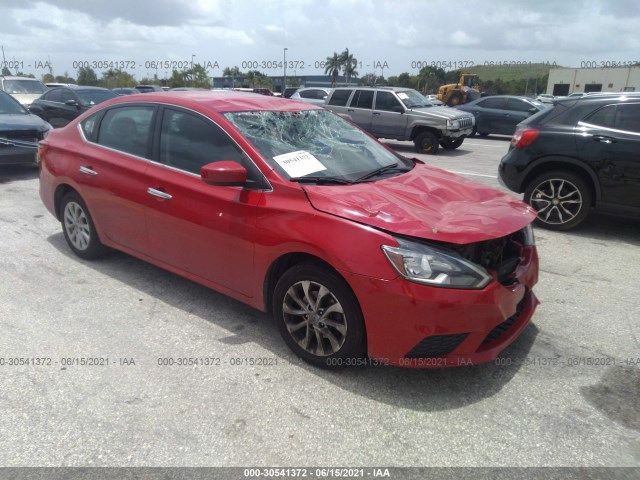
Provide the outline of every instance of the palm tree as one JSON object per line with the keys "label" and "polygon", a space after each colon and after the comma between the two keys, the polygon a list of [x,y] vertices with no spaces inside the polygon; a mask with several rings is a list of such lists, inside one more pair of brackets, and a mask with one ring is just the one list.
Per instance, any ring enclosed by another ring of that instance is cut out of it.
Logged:
{"label": "palm tree", "polygon": [[223,71],[223,77],[231,77],[232,79],[232,88],[235,87],[235,78],[243,75],[241,73],[237,65],[232,68],[226,67]]}
{"label": "palm tree", "polygon": [[357,65],[357,59],[351,54],[349,52],[348,48],[339,56],[340,60],[346,79],[346,83],[349,84],[351,77],[357,77],[358,73],[355,69]]}
{"label": "palm tree", "polygon": [[341,67],[341,62],[340,57],[335,51],[333,57],[326,57],[325,68],[324,74],[330,74],[332,78],[332,87],[335,87],[336,83]]}

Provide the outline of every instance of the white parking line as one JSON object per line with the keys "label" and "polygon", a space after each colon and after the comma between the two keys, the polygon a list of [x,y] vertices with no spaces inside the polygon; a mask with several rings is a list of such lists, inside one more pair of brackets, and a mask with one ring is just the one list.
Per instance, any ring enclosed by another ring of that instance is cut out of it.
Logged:
{"label": "white parking line", "polygon": [[487,147],[494,148],[503,148],[508,147],[508,144],[492,145],[487,144],[483,143],[471,143],[465,140],[464,145],[471,145]]}
{"label": "white parking line", "polygon": [[471,172],[465,172],[459,171],[447,170],[450,172],[456,174],[474,176],[484,177],[497,179],[497,176],[493,175],[480,174]]}

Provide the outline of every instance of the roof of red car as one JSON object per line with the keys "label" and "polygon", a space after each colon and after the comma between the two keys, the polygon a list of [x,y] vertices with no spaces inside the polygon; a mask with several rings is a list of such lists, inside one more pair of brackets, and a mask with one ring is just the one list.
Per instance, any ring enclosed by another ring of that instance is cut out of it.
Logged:
{"label": "roof of red car", "polygon": [[286,99],[279,97],[262,95],[248,92],[226,91],[177,91],[173,92],[158,92],[130,95],[125,97],[121,97],[109,103],[151,102],[156,103],[168,103],[185,107],[204,106],[218,112],[251,111],[291,111],[310,110],[322,108],[315,105]]}

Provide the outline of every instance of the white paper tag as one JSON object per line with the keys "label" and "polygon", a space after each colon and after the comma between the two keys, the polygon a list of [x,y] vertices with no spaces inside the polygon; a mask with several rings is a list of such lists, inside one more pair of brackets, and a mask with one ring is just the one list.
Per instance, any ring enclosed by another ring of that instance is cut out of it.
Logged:
{"label": "white paper tag", "polygon": [[315,157],[307,151],[298,151],[280,155],[273,157],[276,162],[282,167],[289,176],[294,177],[301,177],[306,175],[324,170],[327,168]]}
{"label": "white paper tag", "polygon": [[408,95],[405,93],[401,92],[397,94],[399,98],[403,100],[408,99]]}

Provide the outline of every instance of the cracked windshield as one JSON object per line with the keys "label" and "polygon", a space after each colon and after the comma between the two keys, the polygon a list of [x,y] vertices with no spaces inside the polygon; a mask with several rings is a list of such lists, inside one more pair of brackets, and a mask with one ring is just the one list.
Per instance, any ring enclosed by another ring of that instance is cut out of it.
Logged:
{"label": "cracked windshield", "polygon": [[414,166],[412,162],[393,153],[380,145],[354,126],[334,114],[321,110],[308,110],[296,112],[279,112],[267,111],[235,112],[224,114],[277,170],[287,178],[296,181],[315,183],[352,183],[368,180],[374,180],[383,175],[395,175],[409,170]]}

